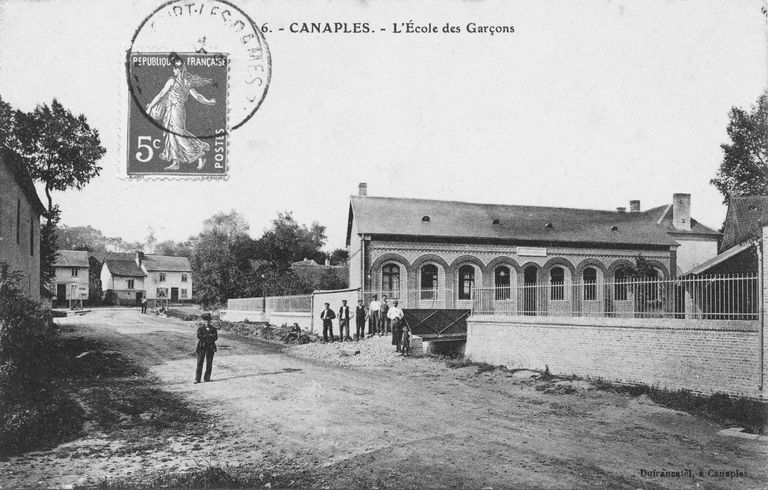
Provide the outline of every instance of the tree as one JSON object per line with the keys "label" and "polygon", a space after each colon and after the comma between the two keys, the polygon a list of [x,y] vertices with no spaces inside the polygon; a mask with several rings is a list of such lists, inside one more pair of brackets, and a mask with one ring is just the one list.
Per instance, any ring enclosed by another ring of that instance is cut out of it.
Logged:
{"label": "tree", "polygon": [[330,253],[329,258],[331,265],[346,265],[349,259],[349,252],[345,249],[335,249]]}
{"label": "tree", "polygon": [[52,285],[55,278],[55,269],[54,265],[59,247],[57,245],[57,226],[60,219],[60,211],[58,206],[54,205],[48,212],[48,219],[41,225],[40,236],[40,281],[42,289],[49,289]]}
{"label": "tree", "polygon": [[732,143],[720,145],[724,153],[723,159],[716,177],[710,181],[724,195],[724,203],[728,203],[731,196],[768,195],[768,90],[766,90],[749,112],[737,107],[733,107],[728,115],[730,120],[727,131]]}
{"label": "tree", "polygon": [[72,188],[81,189],[93,178],[99,175],[101,168],[96,164],[106,151],[101,145],[98,131],[90,127],[84,115],[75,116],[54,98],[50,107],[46,104],[38,105],[31,113],[15,112],[13,128],[13,145],[15,150],[27,159],[29,172],[32,178],[44,184],[49,212],[53,207],[51,191],[64,191]]}
{"label": "tree", "polygon": [[240,297],[244,291],[251,291],[255,278],[250,262],[256,248],[253,240],[247,234],[248,224],[240,214],[233,210],[229,214],[219,213],[204,221],[204,231],[194,239],[192,248],[191,265],[195,280],[193,284],[195,298],[205,306],[222,304],[229,298]]}
{"label": "tree", "polygon": [[297,223],[290,212],[282,212],[272,223],[272,228],[264,233],[258,241],[258,258],[270,261],[280,269],[287,270],[293,262],[308,258],[322,264],[326,256],[321,250],[326,240],[325,227],[316,222],[309,227]]}

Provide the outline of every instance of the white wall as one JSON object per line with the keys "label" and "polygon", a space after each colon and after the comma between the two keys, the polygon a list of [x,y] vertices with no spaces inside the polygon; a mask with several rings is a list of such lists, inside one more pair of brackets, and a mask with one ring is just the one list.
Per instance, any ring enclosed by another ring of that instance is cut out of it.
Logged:
{"label": "white wall", "polygon": [[[88,299],[89,275],[89,268],[85,267],[77,267],[78,275],[72,277],[72,267],[55,267],[55,272],[54,285],[52,288],[52,293],[57,294],[57,284],[66,284],[66,297],[58,299]],[[71,290],[72,283],[78,285],[78,295],[72,297]]]}
{"label": "white wall", "polygon": [[716,256],[717,252],[718,242],[715,240],[706,241],[702,240],[685,240],[678,238],[674,238],[681,245],[677,250],[677,275],[683,274],[704,262]]}
{"label": "white wall", "polygon": [[[189,272],[184,273],[180,272],[165,272],[165,281],[160,282],[160,271],[148,271],[145,282],[147,295],[148,299],[157,299],[157,288],[167,288],[167,298],[170,299],[171,293],[171,288],[179,288],[179,300],[191,300],[192,294],[192,274]],[[186,282],[182,282],[182,274],[186,274],[187,278]],[[186,298],[182,294],[182,289],[187,291]]]}
{"label": "white wall", "polygon": [[[322,322],[320,319],[320,315],[324,308],[324,303],[330,303],[330,307],[337,316],[343,299],[347,300],[347,304],[350,308],[350,317],[354,314],[355,307],[359,296],[359,288],[351,288],[349,289],[326,291],[315,291],[313,295],[312,315],[311,322],[312,330],[316,333],[322,333]],[[338,334],[339,330],[338,317],[333,323],[334,334]],[[350,322],[350,335],[354,335],[355,321],[353,317]]]}

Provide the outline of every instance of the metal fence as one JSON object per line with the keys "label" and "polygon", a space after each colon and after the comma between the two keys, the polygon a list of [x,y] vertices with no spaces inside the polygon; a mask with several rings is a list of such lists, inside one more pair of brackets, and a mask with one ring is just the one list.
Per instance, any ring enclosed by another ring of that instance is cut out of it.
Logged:
{"label": "metal fence", "polygon": [[265,307],[266,311],[281,312],[312,312],[312,294],[307,295],[280,296],[266,297],[265,300]]}
{"label": "metal fence", "polygon": [[611,282],[592,282],[570,283],[566,281],[543,284],[528,284],[489,288],[477,287],[472,290],[472,311],[473,315],[576,316],[734,320],[757,320],[760,310],[759,284],[757,275],[719,275],[671,280],[643,279]]}
{"label": "metal fence", "polygon": [[399,308],[418,309],[452,308],[454,303],[451,289],[433,289],[411,290],[393,290],[365,291],[361,293],[361,298],[367,308],[375,295],[379,302],[386,296],[389,304],[397,300]]}

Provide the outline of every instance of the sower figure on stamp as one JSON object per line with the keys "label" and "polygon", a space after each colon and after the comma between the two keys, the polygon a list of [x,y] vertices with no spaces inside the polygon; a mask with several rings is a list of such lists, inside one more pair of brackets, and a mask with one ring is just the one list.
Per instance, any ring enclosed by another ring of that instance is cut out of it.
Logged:
{"label": "sower figure on stamp", "polygon": [[380,305],[379,316],[379,328],[378,330],[379,336],[382,336],[389,332],[390,321],[388,317],[388,311],[390,306],[387,301],[387,295],[382,295],[382,301]]}
{"label": "sower figure on stamp", "polygon": [[369,335],[372,336],[378,331],[379,322],[380,304],[377,299],[377,295],[373,295],[372,300],[369,305]]}
{"label": "sower figure on stamp", "polygon": [[323,341],[326,342],[328,341],[328,337],[330,334],[330,341],[334,343],[333,326],[332,321],[336,316],[332,309],[330,309],[330,303],[325,303],[325,308],[321,313],[320,317],[323,323]]}
{"label": "sower figure on stamp", "polygon": [[346,300],[342,300],[342,305],[340,308],[339,313],[340,341],[348,340],[351,341],[350,332],[350,310]]}
{"label": "sower figure on stamp", "polygon": [[186,65],[180,56],[172,52],[169,59],[173,69],[173,76],[168,79],[164,87],[146,107],[147,113],[154,119],[160,122],[163,128],[164,149],[160,156],[161,160],[172,162],[165,170],[180,170],[180,163],[189,164],[198,161],[197,170],[202,169],[205,165],[205,153],[210,150],[210,145],[202,141],[187,130],[186,121],[187,114],[185,105],[190,95],[201,104],[212,106],[216,104],[215,98],[208,99],[197,92],[196,89],[211,84],[213,80],[190,74],[187,70]]}
{"label": "sower figure on stamp", "polygon": [[364,339],[365,335],[365,324],[367,315],[366,310],[363,299],[359,299],[356,308],[354,315],[356,322],[356,332],[355,339],[360,340]]}
{"label": "sower figure on stamp", "polygon": [[396,352],[400,352],[401,348],[400,342],[401,344],[402,329],[401,324],[405,313],[398,306],[398,301],[394,301],[393,305],[388,310],[387,316],[389,321],[391,322],[392,336],[392,345],[396,345]]}
{"label": "sower figure on stamp", "polygon": [[202,322],[197,331],[198,342],[196,351],[197,357],[197,365],[195,383],[200,383],[204,360],[206,364],[205,374],[203,379],[207,382],[210,381],[214,354],[217,351],[215,343],[218,339],[217,329],[211,325],[211,316],[209,312],[202,315]]}

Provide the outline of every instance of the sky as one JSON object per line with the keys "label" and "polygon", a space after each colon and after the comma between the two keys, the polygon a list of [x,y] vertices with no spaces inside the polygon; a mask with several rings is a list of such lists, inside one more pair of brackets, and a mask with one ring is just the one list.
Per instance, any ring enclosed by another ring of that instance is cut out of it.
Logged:
{"label": "sky", "polygon": [[[434,2],[235,0],[257,25],[266,24],[273,71],[268,92],[256,115],[230,135],[228,180],[151,180],[126,178],[125,133],[128,101],[123,57],[138,26],[160,1],[0,1],[0,96],[15,107],[26,111],[56,98],[99,130],[106,153],[100,164],[104,170],[85,189],[54,194],[65,225],[93,225],[106,235],[142,241],[151,226],[158,240],[183,240],[202,231],[202,221],[216,213],[238,210],[250,224],[252,236],[259,236],[280,211],[292,211],[299,223],[319,222],[327,227],[329,250],[344,246],[349,198],[366,181],[369,195],[613,210],[639,198],[643,209],[670,203],[674,193],[691,193],[693,218],[718,229],[726,215],[721,196],[709,182],[719,166],[731,106],[750,107],[766,87],[768,76],[768,41],[760,1],[492,1],[474,0]],[[365,22],[388,31],[371,34],[300,34],[288,32],[291,22]],[[394,34],[391,24],[412,21],[417,25],[452,23],[463,28],[460,34]],[[466,33],[470,23],[514,27],[514,34]]]}

